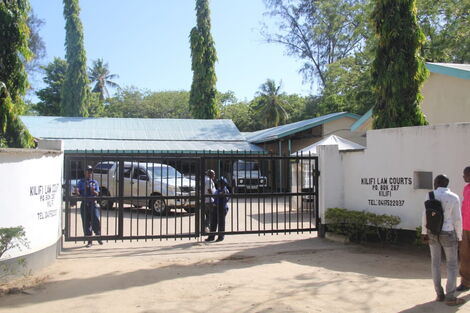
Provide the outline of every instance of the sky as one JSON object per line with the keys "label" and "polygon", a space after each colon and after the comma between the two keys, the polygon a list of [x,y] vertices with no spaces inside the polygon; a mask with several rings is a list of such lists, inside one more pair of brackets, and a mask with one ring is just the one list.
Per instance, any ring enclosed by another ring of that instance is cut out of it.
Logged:
{"label": "sky", "polygon": [[[122,87],[132,86],[153,91],[190,90],[192,79],[189,33],[196,23],[195,0],[80,0],[80,16],[84,31],[84,43],[89,67],[93,60],[101,58],[109,64],[110,73],[120,75],[115,81]],[[282,91],[291,94],[306,95],[310,93],[309,84],[302,84],[302,75],[298,73],[301,63],[293,57],[286,55],[284,46],[278,44],[266,43],[261,34],[262,22],[268,24],[271,29],[275,30],[275,20],[263,14],[267,11],[263,0],[210,0],[212,31],[218,58],[216,65],[217,88],[220,92],[233,91],[239,100],[251,100],[259,89],[260,85],[268,79],[273,79],[278,83],[282,81]],[[40,31],[40,35],[45,42],[47,55],[41,63],[48,64],[55,57],[65,58],[65,22],[63,16],[63,4],[61,0],[29,0],[36,15],[45,22]],[[44,87],[41,78],[36,78],[32,83],[36,89]]]}

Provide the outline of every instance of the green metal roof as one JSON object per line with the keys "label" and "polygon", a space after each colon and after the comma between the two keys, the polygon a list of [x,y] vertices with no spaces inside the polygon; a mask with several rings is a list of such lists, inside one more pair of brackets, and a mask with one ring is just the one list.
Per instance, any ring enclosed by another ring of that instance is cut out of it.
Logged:
{"label": "green metal roof", "polygon": [[370,110],[369,110],[354,123],[351,127],[351,131],[355,131],[361,126],[370,118],[372,117],[373,109],[372,107]]}
{"label": "green metal roof", "polygon": [[312,128],[343,117],[350,117],[358,120],[360,116],[352,113],[342,112],[338,112],[314,118],[293,123],[271,128],[258,131],[247,134],[245,136],[248,141],[252,143],[260,143],[267,142],[275,140]]}
{"label": "green metal roof", "polygon": [[470,80],[470,64],[463,64],[443,63],[426,63],[426,66],[430,72],[451,76],[463,79]]}
{"label": "green metal roof", "polygon": [[190,153],[206,151],[213,151],[228,152],[239,151],[264,152],[263,148],[248,143],[231,120],[205,120],[183,119],[153,119],[131,118],[92,118],[70,117],[30,116],[20,116],[21,119],[27,128],[34,137],[44,139],[59,139],[64,141],[64,151],[69,152],[91,150],[117,152],[133,152],[137,151],[144,152],[181,152]]}

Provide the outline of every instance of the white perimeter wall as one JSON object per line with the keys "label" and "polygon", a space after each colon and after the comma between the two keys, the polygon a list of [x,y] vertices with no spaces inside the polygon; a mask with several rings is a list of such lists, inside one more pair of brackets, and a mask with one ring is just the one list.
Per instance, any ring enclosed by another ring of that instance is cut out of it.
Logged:
{"label": "white perimeter wall", "polygon": [[26,232],[26,236],[30,244],[28,248],[10,250],[2,256],[2,260],[22,256],[36,252],[55,244],[61,236],[61,229],[60,224],[62,195],[61,195],[63,155],[60,151],[16,149],[0,149],[0,227],[10,227],[23,226]]}
{"label": "white perimeter wall", "polygon": [[324,222],[325,209],[333,207],[341,207],[353,210],[363,210],[380,214],[386,214],[399,216],[402,222],[397,228],[412,230],[421,225],[421,215],[426,194],[430,190],[414,189],[415,180],[414,173],[418,171],[432,172],[433,180],[436,175],[443,173],[449,176],[450,180],[449,188],[461,197],[464,184],[462,177],[463,168],[470,165],[470,123],[400,128],[367,131],[367,149],[363,151],[339,152],[336,146],[321,146],[319,150],[320,164],[320,216]]}

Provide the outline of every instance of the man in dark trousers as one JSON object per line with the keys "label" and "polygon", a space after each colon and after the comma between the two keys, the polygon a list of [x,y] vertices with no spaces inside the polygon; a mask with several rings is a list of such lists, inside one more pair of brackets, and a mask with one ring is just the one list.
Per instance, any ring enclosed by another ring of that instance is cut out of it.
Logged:
{"label": "man in dark trousers", "polygon": [[[460,202],[459,197],[448,189],[449,179],[444,175],[437,175],[434,180],[434,198],[441,202],[444,217],[442,229],[439,235],[432,234],[426,227],[427,223],[426,218],[426,210],[423,211],[422,222],[422,241],[429,243],[431,258],[433,283],[437,296],[436,301],[443,302],[451,306],[465,304],[465,299],[455,297],[456,286],[458,266],[458,242],[462,240],[462,219],[460,209]],[[445,294],[441,284],[441,250],[443,249],[446,257],[447,275],[447,280]],[[429,199],[429,193],[426,198]]]}
{"label": "man in dark trousers", "polygon": [[[218,231],[219,235],[216,241],[219,242],[224,240],[225,224],[225,217],[228,211],[228,205],[229,197],[230,193],[228,188],[228,184],[225,178],[221,177],[216,184],[216,190],[214,193],[214,213],[211,217],[210,228],[211,233]],[[210,234],[205,241],[213,241],[215,238],[215,234]]]}
{"label": "man in dark trousers", "polygon": [[[214,212],[214,201],[213,197],[209,196],[204,196],[204,205],[203,224],[206,233],[210,231],[209,228],[211,217]],[[204,177],[204,194],[208,195],[212,195],[215,191],[215,183],[214,181],[215,177],[215,173],[212,169],[208,169]]]}
{"label": "man in dark trousers", "polygon": [[[78,182],[76,186],[76,192],[79,196],[86,197],[81,202],[80,210],[82,222],[83,230],[85,236],[92,236],[92,230],[99,237],[101,229],[100,222],[100,213],[99,208],[96,204],[95,197],[99,195],[99,191],[100,191],[98,182],[92,178],[93,170],[92,166],[88,165],[85,171],[85,177]],[[91,247],[92,243],[92,240],[88,240],[86,247]],[[97,241],[101,245],[103,244],[101,240]]]}

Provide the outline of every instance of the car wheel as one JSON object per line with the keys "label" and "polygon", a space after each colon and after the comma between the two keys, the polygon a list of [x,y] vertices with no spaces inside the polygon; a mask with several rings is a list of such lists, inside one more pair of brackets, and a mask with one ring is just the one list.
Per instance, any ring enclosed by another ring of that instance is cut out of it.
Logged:
{"label": "car wheel", "polygon": [[188,213],[195,213],[196,208],[194,207],[185,207],[184,210]]}
{"label": "car wheel", "polygon": [[[113,207],[114,202],[112,200],[106,199],[102,199],[98,201],[99,204],[102,209],[111,210]],[[103,196],[110,196],[110,195],[109,191],[105,188],[101,188],[100,194],[98,195]]]}
{"label": "car wheel", "polygon": [[160,197],[150,200],[149,204],[149,208],[151,209],[153,213],[159,215],[165,215],[163,214],[167,213],[167,209],[166,204],[164,199],[160,195]]}

